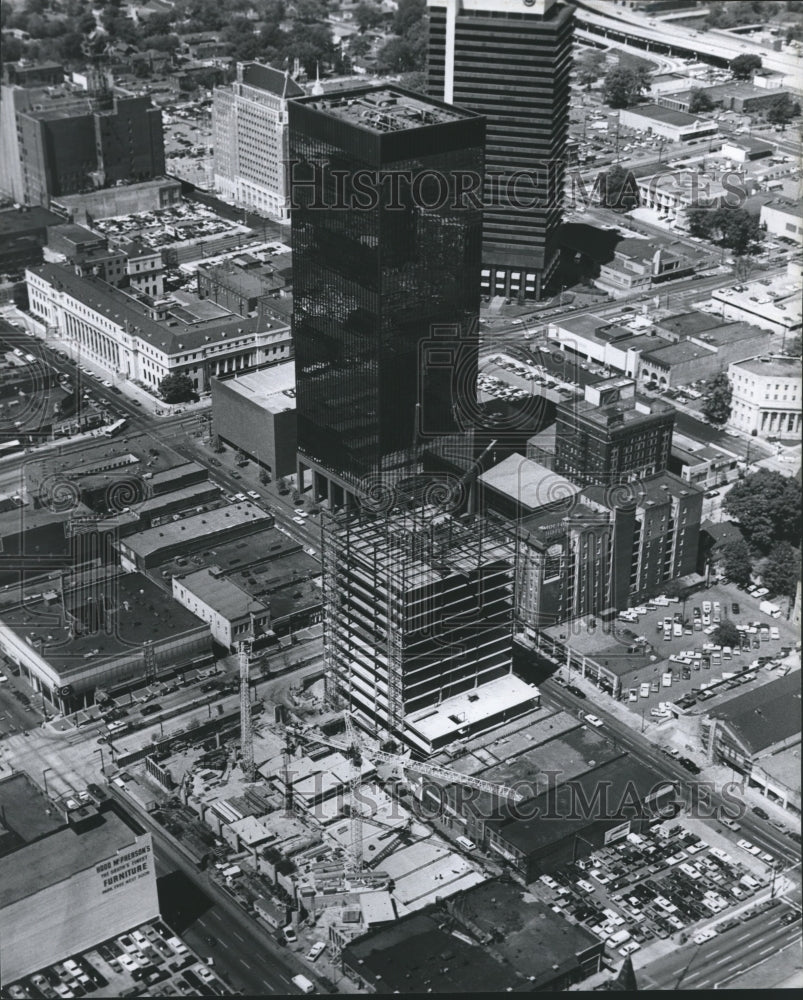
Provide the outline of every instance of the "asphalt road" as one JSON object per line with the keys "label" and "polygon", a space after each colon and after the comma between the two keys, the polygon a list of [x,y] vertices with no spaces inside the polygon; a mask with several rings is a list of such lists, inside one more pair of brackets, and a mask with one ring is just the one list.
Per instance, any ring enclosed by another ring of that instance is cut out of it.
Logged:
{"label": "asphalt road", "polygon": [[[614,716],[605,711],[603,700],[595,701],[592,706],[587,699],[579,699],[550,679],[541,685],[543,702],[560,708],[575,716],[591,711],[605,723],[599,730],[600,734],[608,736],[616,746],[631,752],[637,760],[653,768],[658,774],[679,783],[684,801],[693,803],[698,797],[697,788],[706,780],[704,774],[696,779],[641,734],[623,724]],[[747,839],[789,865],[799,863],[800,851],[799,845],[773,828],[769,822],[765,821],[748,811],[738,820],[742,828],[737,835],[731,835],[724,828],[716,827],[725,837],[734,841],[734,854],[738,852],[734,840],[742,838]],[[727,800],[713,790],[709,796],[714,807],[723,806]]]}
{"label": "asphalt road", "polygon": [[758,963],[769,961],[772,955],[789,945],[800,944],[800,920],[790,924],[782,924],[782,914],[791,912],[792,908],[784,903],[700,945],[691,944],[649,964],[637,972],[639,988],[662,990],[723,988],[732,979]]}
{"label": "asphalt road", "polygon": [[[160,887],[160,905],[164,916],[200,955],[213,957],[215,968],[234,986],[251,995],[271,995],[294,994],[300,992],[290,982],[298,970],[288,962],[282,948],[265,929],[256,924],[218,887],[212,884],[208,874],[196,870],[194,865],[165,838],[158,826],[150,822],[138,811],[139,818],[152,831],[157,862],[157,874],[162,880]],[[172,873],[180,873],[181,879],[172,878]],[[214,939],[214,944],[207,943],[209,938]]]}

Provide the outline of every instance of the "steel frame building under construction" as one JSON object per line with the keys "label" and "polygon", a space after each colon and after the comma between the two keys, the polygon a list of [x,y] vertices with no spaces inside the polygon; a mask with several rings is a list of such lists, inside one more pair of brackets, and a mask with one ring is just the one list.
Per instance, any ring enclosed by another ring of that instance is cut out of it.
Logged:
{"label": "steel frame building under construction", "polygon": [[350,709],[356,721],[376,734],[393,736],[424,753],[531,708],[538,692],[511,674],[514,609],[515,542],[508,528],[494,517],[473,515],[454,516],[426,503],[373,515],[363,510],[323,515],[324,642],[328,698],[333,705]]}

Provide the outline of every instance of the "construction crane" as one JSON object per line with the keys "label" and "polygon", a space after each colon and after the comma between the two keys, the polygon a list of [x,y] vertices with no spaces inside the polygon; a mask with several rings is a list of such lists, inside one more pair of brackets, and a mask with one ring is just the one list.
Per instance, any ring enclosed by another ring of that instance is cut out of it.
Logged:
{"label": "construction crane", "polygon": [[255,769],[253,745],[253,725],[251,716],[250,695],[250,658],[253,639],[248,637],[238,641],[238,657],[240,672],[240,718],[241,740],[241,763],[244,779],[249,782],[253,781],[255,776]]}
{"label": "construction crane", "polygon": [[356,729],[353,725],[350,715],[347,711],[344,715],[345,729],[345,740],[330,737],[306,731],[297,726],[292,728],[293,735],[340,751],[350,761],[349,801],[350,823],[350,867],[355,874],[360,874],[363,870],[362,816],[358,808],[362,761],[365,756],[374,762],[386,764],[401,769],[402,773],[407,771],[454,784],[459,784],[517,802],[521,801],[522,795],[512,788],[429,763],[412,760],[408,754],[393,754],[373,746],[363,746],[358,738]]}

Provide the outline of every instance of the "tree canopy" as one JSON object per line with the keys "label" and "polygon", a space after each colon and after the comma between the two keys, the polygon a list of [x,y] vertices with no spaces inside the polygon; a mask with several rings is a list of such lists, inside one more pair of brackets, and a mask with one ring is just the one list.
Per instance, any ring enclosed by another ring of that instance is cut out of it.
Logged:
{"label": "tree canopy", "polygon": [[706,92],[699,88],[692,88],[689,93],[689,113],[693,114],[710,111],[714,106],[714,102]]}
{"label": "tree canopy", "polygon": [[604,206],[621,211],[628,211],[638,207],[640,201],[638,185],[633,172],[617,163],[611,166],[605,175],[604,198]]}
{"label": "tree canopy", "polygon": [[181,374],[172,374],[164,377],[159,384],[159,391],[165,402],[172,404],[198,399],[193,384],[188,376]]}
{"label": "tree canopy", "polygon": [[725,545],[722,549],[722,562],[725,574],[731,581],[745,586],[750,583],[752,570],[752,561],[748,544],[743,540],[736,540]]}
{"label": "tree canopy", "polygon": [[588,90],[603,74],[606,62],[606,57],[604,52],[595,49],[591,49],[584,52],[576,61],[575,68],[578,82]]}
{"label": "tree canopy", "polygon": [[758,217],[741,208],[724,205],[718,208],[694,207],[687,210],[687,217],[690,235],[714,242],[732,251],[739,257],[754,251],[763,239],[763,234]]}
{"label": "tree canopy", "polygon": [[735,79],[749,79],[752,75],[754,71],[762,68],[762,61],[760,56],[750,53],[743,53],[733,59],[730,63],[729,68],[732,74]]}
{"label": "tree canopy", "polygon": [[720,372],[712,380],[708,389],[708,393],[702,405],[702,412],[713,424],[724,424],[728,419],[731,412],[733,389],[726,372]]}
{"label": "tree canopy", "polygon": [[781,541],[771,548],[761,574],[764,586],[768,588],[773,595],[793,597],[801,574],[801,550],[786,541]]}
{"label": "tree canopy", "polygon": [[740,527],[752,545],[761,551],[767,552],[774,543],[782,541],[794,542],[799,540],[801,532],[801,494],[798,482],[773,470],[761,469],[734,484],[723,501],[723,509],[739,522]]}
{"label": "tree canopy", "polygon": [[731,620],[726,618],[722,620],[717,629],[716,635],[718,644],[722,646],[736,647],[740,647],[740,634],[736,626]]}
{"label": "tree canopy", "polygon": [[649,89],[649,75],[645,67],[629,68],[617,67],[610,70],[605,77],[603,87],[603,101],[613,109],[626,108],[638,103],[644,90]]}

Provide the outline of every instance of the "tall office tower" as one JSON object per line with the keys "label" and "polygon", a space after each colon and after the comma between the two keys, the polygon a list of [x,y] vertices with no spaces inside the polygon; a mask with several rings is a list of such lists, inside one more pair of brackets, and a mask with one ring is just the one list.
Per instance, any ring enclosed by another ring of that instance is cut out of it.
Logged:
{"label": "tall office tower", "polygon": [[416,470],[423,449],[462,431],[476,399],[481,216],[477,198],[460,196],[464,187],[482,179],[484,120],[476,114],[393,87],[358,89],[298,99],[289,103],[294,303],[293,330],[295,355],[300,483],[310,471],[315,495],[337,507],[348,503],[379,476],[384,484]]}
{"label": "tall office tower", "polygon": [[512,534],[503,520],[489,517],[453,517],[427,504],[374,515],[344,511],[324,516],[322,549],[326,680],[328,698],[335,704],[346,707],[365,728],[397,737],[426,753],[530,709],[538,692],[512,674],[514,544]]}
{"label": "tall office tower", "polygon": [[161,110],[152,106],[150,97],[118,97],[77,98],[73,95],[49,95],[43,91],[3,87],[2,113],[3,139],[9,143],[5,156],[18,158],[19,168],[8,173],[12,194],[26,204],[47,206],[53,197],[78,193],[112,185],[119,181],[143,181],[164,175],[165,163]]}
{"label": "tall office tower", "polygon": [[214,92],[212,114],[215,186],[223,198],[285,221],[289,216],[289,199],[287,173],[287,99],[303,96],[304,92],[286,73],[257,62],[237,63],[236,80],[230,85],[216,88]]}
{"label": "tall office tower", "polygon": [[565,149],[568,135],[573,9],[554,0],[427,0],[430,14],[428,91],[432,97],[470,109],[487,117],[487,133],[482,285],[484,295],[524,299],[539,298],[559,262],[556,234],[562,218]]}
{"label": "tall office tower", "polygon": [[585,387],[585,398],[580,401],[573,400],[559,404],[556,411],[555,471],[581,486],[594,485],[609,486],[632,481],[665,471],[669,465],[675,412],[670,404],[636,395],[634,382],[626,378],[615,378]]}

